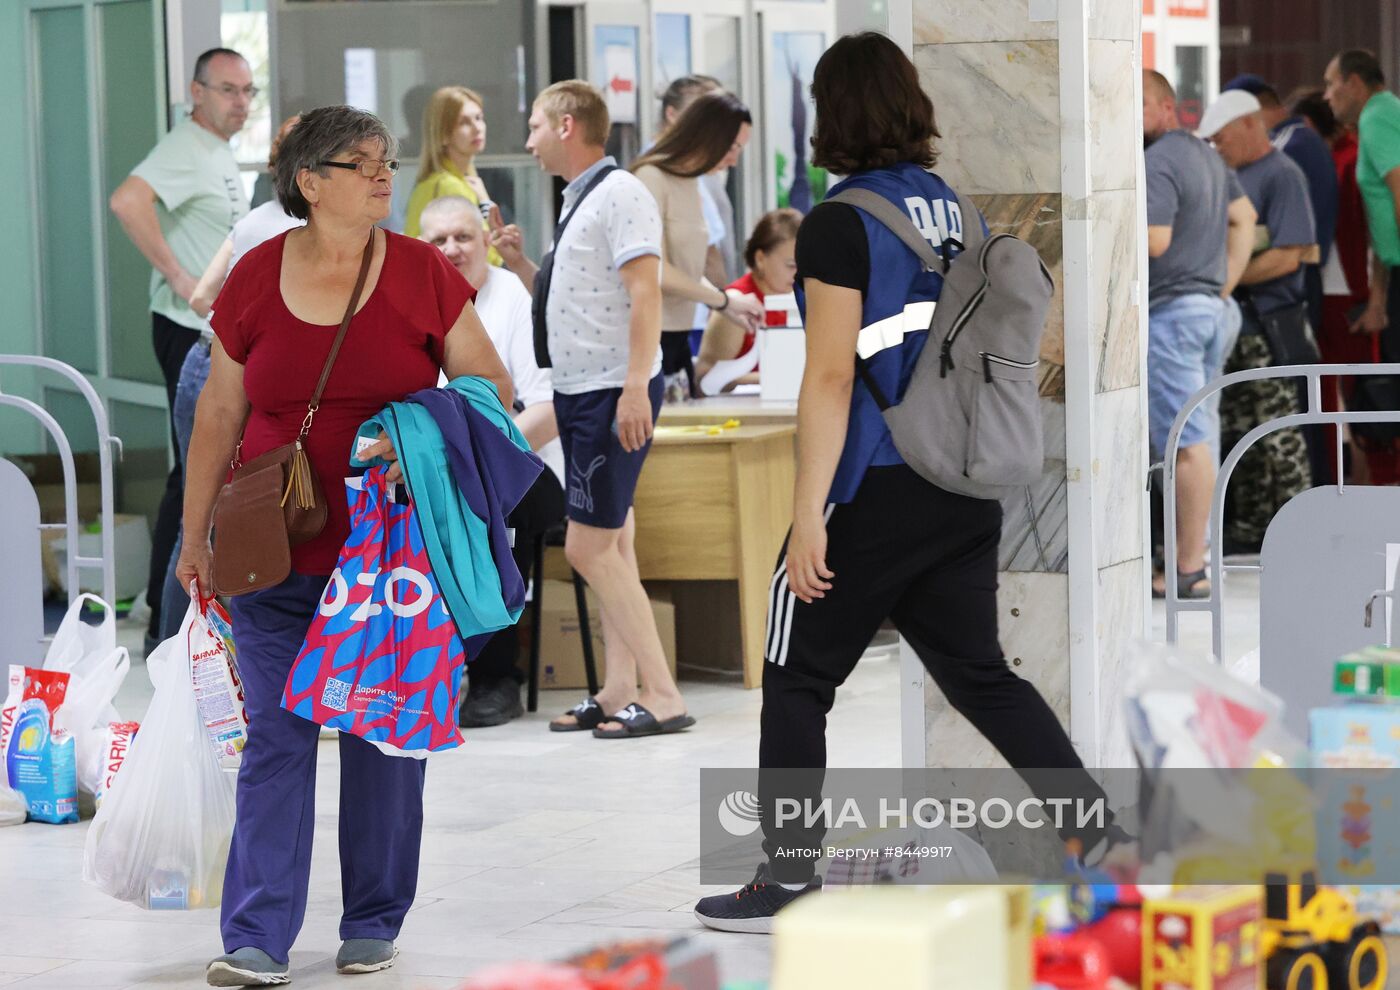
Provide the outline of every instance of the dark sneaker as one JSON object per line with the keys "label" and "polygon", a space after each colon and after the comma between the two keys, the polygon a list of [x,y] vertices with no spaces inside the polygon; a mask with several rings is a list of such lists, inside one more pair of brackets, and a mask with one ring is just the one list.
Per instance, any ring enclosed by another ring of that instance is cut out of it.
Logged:
{"label": "dark sneaker", "polygon": [[392,941],[383,939],[347,939],[343,943],[336,957],[336,970],[342,974],[361,974],[381,971],[392,966],[398,954],[398,950]]}
{"label": "dark sneaker", "polygon": [[797,899],[820,889],[822,884],[820,877],[816,877],[801,890],[790,890],[773,880],[766,863],[759,866],[752,882],[734,893],[715,895],[701,899],[694,910],[695,917],[704,925],[715,930],[743,933],[771,933],[774,916],[782,909]]}
{"label": "dark sneaker", "polygon": [[459,711],[459,726],[465,728],[487,727],[504,724],[523,715],[524,711],[520,695],[520,685],[513,678],[505,677],[481,684],[469,680],[467,693]]}
{"label": "dark sneaker", "polygon": [[290,982],[289,968],[286,963],[278,963],[262,950],[250,947],[245,947],[215,959],[208,965],[206,973],[207,983],[214,987],[242,987],[286,984]]}

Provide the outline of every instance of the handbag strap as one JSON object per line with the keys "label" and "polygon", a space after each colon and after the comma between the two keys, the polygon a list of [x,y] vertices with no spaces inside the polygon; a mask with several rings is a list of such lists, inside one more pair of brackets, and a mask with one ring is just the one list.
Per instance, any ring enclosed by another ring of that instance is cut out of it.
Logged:
{"label": "handbag strap", "polygon": [[355,286],[310,402],[298,439],[304,441],[308,435],[322,395],[358,305],[372,262],[374,250],[376,228],[372,228],[370,237],[363,254],[362,261]]}

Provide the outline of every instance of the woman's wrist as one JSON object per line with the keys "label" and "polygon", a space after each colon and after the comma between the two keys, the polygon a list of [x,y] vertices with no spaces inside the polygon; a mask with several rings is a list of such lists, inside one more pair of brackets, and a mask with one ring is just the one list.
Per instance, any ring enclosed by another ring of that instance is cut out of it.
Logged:
{"label": "woman's wrist", "polygon": [[709,308],[715,312],[722,312],[727,309],[730,303],[730,296],[726,291],[720,290],[722,301],[719,305],[710,305]]}

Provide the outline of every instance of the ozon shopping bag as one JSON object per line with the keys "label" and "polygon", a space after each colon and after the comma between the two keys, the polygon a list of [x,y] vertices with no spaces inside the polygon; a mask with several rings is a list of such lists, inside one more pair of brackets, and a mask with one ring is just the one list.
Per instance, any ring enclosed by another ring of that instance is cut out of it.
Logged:
{"label": "ozon shopping bag", "polygon": [[445,606],[427,554],[419,521],[412,506],[395,502],[384,479],[386,468],[380,467],[346,483],[351,495],[351,531],[288,679],[282,701],[283,708],[319,724],[360,736],[391,755],[425,757],[428,753],[454,748],[463,741],[455,721],[465,658],[464,645]]}

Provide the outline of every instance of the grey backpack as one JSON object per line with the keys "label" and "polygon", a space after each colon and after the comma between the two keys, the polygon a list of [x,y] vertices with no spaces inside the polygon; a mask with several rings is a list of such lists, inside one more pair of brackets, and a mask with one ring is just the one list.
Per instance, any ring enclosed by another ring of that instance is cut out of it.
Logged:
{"label": "grey backpack", "polygon": [[963,220],[963,251],[949,261],[940,258],[906,213],[882,195],[866,189],[847,189],[827,199],[860,208],[885,226],[920,257],[926,271],[943,271],[943,286],[929,326],[929,336],[902,399],[891,404],[858,356],[857,369],[885,417],[897,450],[914,471],[940,488],[975,498],[995,499],[1038,480],[1043,470],[1044,445],[1037,377],[1041,339],[1054,283],[1034,247],[1008,233],[985,236],[976,207],[961,196],[957,197]]}

